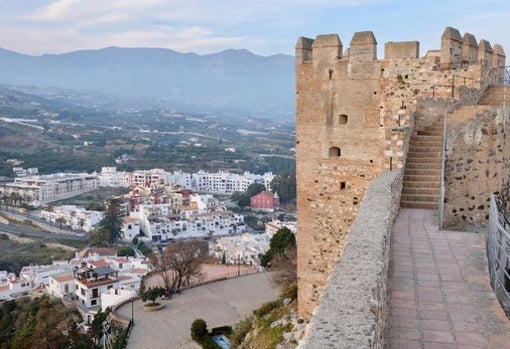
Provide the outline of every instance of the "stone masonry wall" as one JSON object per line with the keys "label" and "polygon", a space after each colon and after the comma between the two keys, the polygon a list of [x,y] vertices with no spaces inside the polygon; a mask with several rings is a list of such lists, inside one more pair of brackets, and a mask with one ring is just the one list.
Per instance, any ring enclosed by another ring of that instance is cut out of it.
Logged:
{"label": "stone masonry wall", "polygon": [[[491,193],[497,193],[508,184],[508,145],[506,140],[510,131],[507,126],[508,122],[503,118],[501,110],[490,109],[474,114],[471,119],[464,118],[463,122],[449,130],[448,137],[446,168],[446,197],[444,218],[446,227],[462,228],[472,225],[486,225],[488,218],[488,210]],[[468,112],[464,109],[460,109],[457,113]]]}
{"label": "stone masonry wall", "polygon": [[352,226],[343,249],[341,261],[336,265],[320,303],[307,330],[306,338],[300,343],[299,348],[383,348],[383,333],[387,315],[386,308],[391,239],[394,221],[399,209],[402,184],[402,170],[397,170],[392,172],[388,171],[381,174],[374,180],[368,189],[356,219]]}

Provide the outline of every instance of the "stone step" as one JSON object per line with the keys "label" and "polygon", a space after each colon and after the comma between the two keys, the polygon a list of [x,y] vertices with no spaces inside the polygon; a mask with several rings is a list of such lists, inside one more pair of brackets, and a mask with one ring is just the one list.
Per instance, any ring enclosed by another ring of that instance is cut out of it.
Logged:
{"label": "stone step", "polygon": [[410,150],[408,153],[408,159],[410,158],[433,159],[441,159],[442,155],[441,151],[420,152],[419,152],[412,150]]}
{"label": "stone step", "polygon": [[441,134],[434,135],[428,134],[421,134],[417,133],[419,134],[413,135],[411,136],[411,140],[423,140],[438,141],[442,141],[443,137],[443,135]]}
{"label": "stone step", "polygon": [[427,136],[431,136],[442,137],[443,135],[443,131],[441,130],[422,130],[417,132],[417,135]]}
{"label": "stone step", "polygon": [[431,188],[417,187],[409,187],[407,186],[402,188],[402,195],[431,195],[438,196],[439,194],[439,187],[440,186]]}
{"label": "stone step", "polygon": [[440,187],[440,182],[439,180],[435,180],[433,181],[408,181],[403,183],[403,188],[422,188],[439,189]]}
{"label": "stone step", "polygon": [[439,195],[433,195],[413,194],[403,194],[402,197],[401,201],[406,202],[425,202],[438,203],[439,197]]}
{"label": "stone step", "polygon": [[436,148],[441,149],[443,145],[442,141],[437,140],[411,139],[410,143],[410,147],[411,149],[417,147],[423,147]]}
{"label": "stone step", "polygon": [[441,146],[432,146],[434,147],[426,146],[421,146],[417,147],[413,147],[409,149],[411,153],[416,152],[422,153],[425,152],[429,152],[434,153],[441,152]]}
{"label": "stone step", "polygon": [[423,175],[425,174],[414,175],[406,174],[404,170],[404,181],[421,182],[440,182],[440,176],[434,175]]}
{"label": "stone step", "polygon": [[401,207],[406,208],[410,208],[429,209],[437,209],[438,207],[438,203],[434,203],[428,202],[430,203],[420,202],[413,202],[401,201]]}
{"label": "stone step", "polygon": [[418,168],[410,169],[412,168],[406,168],[404,172],[405,175],[426,175],[435,176],[439,178],[440,178],[441,174],[441,169],[420,168]]}
{"label": "stone step", "polygon": [[[406,163],[406,172],[408,168],[409,169],[413,170],[414,169],[431,169],[440,170],[441,168],[441,162],[439,161],[432,162],[416,161],[409,161],[409,158]],[[418,158],[419,159],[414,159],[416,160],[420,159]]]}

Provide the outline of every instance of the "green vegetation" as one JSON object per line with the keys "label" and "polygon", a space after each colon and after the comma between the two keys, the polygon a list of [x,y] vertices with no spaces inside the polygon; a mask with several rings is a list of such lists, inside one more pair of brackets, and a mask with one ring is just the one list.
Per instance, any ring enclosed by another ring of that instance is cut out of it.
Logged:
{"label": "green vegetation", "polygon": [[249,206],[250,204],[250,198],[255,195],[260,193],[266,190],[265,186],[262,184],[258,183],[254,183],[249,186],[245,192],[234,192],[231,196],[231,200],[235,202],[240,206]]}
{"label": "green vegetation", "polygon": [[270,246],[269,250],[265,254],[261,256],[261,265],[265,267],[269,267],[272,261],[275,257],[285,255],[286,252],[291,249],[294,249],[296,245],[296,239],[294,234],[287,227],[283,227],[278,230],[273,236],[270,241]]}
{"label": "green vegetation", "polygon": [[0,349],[23,349],[40,348],[57,349],[61,348],[82,349],[94,349],[99,348],[91,335],[84,334],[77,331],[76,324],[82,320],[78,312],[66,307],[60,300],[51,299],[47,296],[40,297],[31,299],[26,297],[0,303]]}
{"label": "green vegetation", "polygon": [[107,247],[112,245],[116,239],[120,237],[120,233],[122,225],[120,210],[120,200],[115,198],[107,200],[105,212],[104,217],[99,223],[97,227],[91,233],[91,239],[90,241],[93,246],[100,247]]}
{"label": "green vegetation", "polygon": [[[297,292],[293,292],[285,291],[277,300],[265,303],[259,308],[253,311],[253,315],[242,320],[236,324],[230,337],[232,348],[257,348],[274,349],[284,340],[283,333],[292,331],[294,326],[289,315],[291,312],[295,311]],[[295,297],[289,298],[286,296],[295,294]],[[287,303],[283,301],[287,298]]]}
{"label": "green vegetation", "polygon": [[117,255],[120,257],[125,256],[129,256],[133,257],[135,256],[135,252],[131,247],[127,246],[120,246],[118,247],[117,248]]}
{"label": "green vegetation", "polygon": [[190,333],[193,340],[202,346],[203,349],[219,349],[218,345],[213,341],[212,337],[223,334],[228,337],[232,334],[232,328],[229,326],[225,326],[213,328],[209,333],[206,322],[202,319],[195,319],[191,325]]}
{"label": "green vegetation", "polygon": [[270,184],[272,191],[278,193],[281,203],[291,202],[296,200],[296,177],[294,173],[288,172],[283,172],[276,175],[273,179]]}
{"label": "green vegetation", "polygon": [[195,341],[199,343],[203,342],[208,333],[207,325],[205,321],[202,319],[195,319],[191,325],[191,338]]}
{"label": "green vegetation", "polygon": [[38,264],[42,265],[47,264],[51,264],[53,260],[68,260],[74,257],[74,252],[60,248],[48,247],[48,240],[39,240],[35,239],[30,242],[17,242],[9,239],[7,235],[2,234],[0,240],[0,251],[3,251],[0,255],[0,270],[6,270],[10,272],[14,272],[19,273],[22,267],[32,264]]}
{"label": "green vegetation", "polygon": [[165,288],[161,287],[152,287],[147,290],[148,291],[143,292],[142,297],[143,302],[150,300],[154,305],[155,303],[156,299],[165,295],[167,293],[166,292]]}

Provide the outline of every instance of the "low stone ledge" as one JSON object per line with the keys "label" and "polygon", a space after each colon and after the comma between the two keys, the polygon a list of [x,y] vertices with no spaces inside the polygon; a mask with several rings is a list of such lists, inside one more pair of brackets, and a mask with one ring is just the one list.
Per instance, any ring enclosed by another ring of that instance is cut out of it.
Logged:
{"label": "low stone ledge", "polygon": [[386,313],[388,274],[393,223],[399,209],[402,184],[402,171],[385,172],[378,176],[369,186],[357,217],[352,226],[341,254],[340,260],[332,274],[327,287],[311,320],[306,338],[300,343],[299,348],[383,348]]}
{"label": "low stone ledge", "polygon": [[151,303],[143,305],[143,308],[145,312],[151,312],[158,311],[164,308],[166,306],[162,303]]}

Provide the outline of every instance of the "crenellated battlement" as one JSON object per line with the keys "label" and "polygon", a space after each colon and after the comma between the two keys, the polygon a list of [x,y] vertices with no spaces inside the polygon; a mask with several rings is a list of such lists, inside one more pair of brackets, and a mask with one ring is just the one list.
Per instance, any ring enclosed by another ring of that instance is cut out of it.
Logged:
{"label": "crenellated battlement", "polygon": [[[318,64],[325,62],[333,63],[337,60],[348,60],[352,65],[360,62],[377,61],[377,41],[372,31],[355,32],[350,42],[350,46],[344,53],[341,38],[336,34],[329,34],[319,35],[314,39],[303,37],[299,38],[295,48],[296,59],[297,63],[311,62]],[[465,33],[463,37],[458,30],[447,26],[441,37],[441,46],[439,51],[432,51],[434,56],[440,57],[439,64],[446,69],[456,69],[461,68],[468,64],[483,64],[493,68],[504,65],[505,53],[501,45],[497,44],[492,47],[489,41],[482,39],[478,42],[473,34]],[[384,60],[390,60],[410,58],[420,59],[419,46],[419,41],[406,41],[404,42],[386,42],[384,48]]]}
{"label": "crenellated battlement", "polygon": [[296,120],[298,240],[298,307],[301,316],[310,317],[326,285],[331,271],[338,261],[347,235],[368,187],[374,178],[384,171],[404,168],[410,137],[413,133],[436,122],[446,107],[464,93],[501,79],[506,56],[503,48],[497,44],[493,46],[486,40],[477,41],[473,34],[466,33],[462,36],[456,28],[447,27],[440,39],[440,49],[429,51],[422,58],[418,41],[390,42],[384,43],[384,59],[377,58],[377,39],[371,31],[355,32],[347,49],[337,34],[318,35],[315,39],[300,37],[296,45]]}

